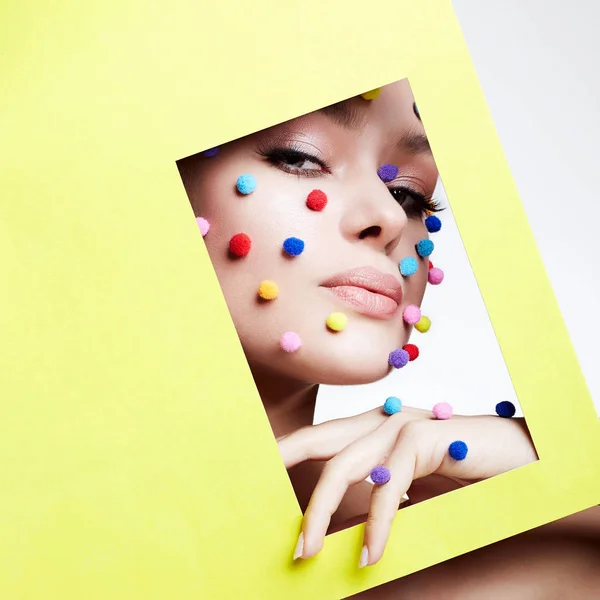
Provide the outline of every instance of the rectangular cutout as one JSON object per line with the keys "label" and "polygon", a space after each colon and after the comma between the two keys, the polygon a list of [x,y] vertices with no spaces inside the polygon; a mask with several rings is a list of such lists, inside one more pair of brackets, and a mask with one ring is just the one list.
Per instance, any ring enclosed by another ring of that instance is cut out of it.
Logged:
{"label": "rectangular cutout", "polygon": [[[319,500],[312,500],[312,514],[336,506],[327,530],[329,534],[365,521],[370,509],[372,483],[370,471],[384,465],[392,450],[410,433],[404,427],[416,420],[429,422],[419,446],[430,445],[418,455],[408,454],[403,461],[436,465],[424,471],[414,470],[412,487],[398,494],[398,505],[405,507],[488,477],[488,462],[498,475],[537,460],[523,423],[520,437],[496,415],[522,417],[518,401],[449,205],[409,82],[405,79],[179,160],[178,168],[274,434],[281,442],[282,453],[301,509],[304,513],[319,480]],[[378,445],[386,418],[385,403],[400,413],[394,441],[361,460],[349,458]],[[320,478],[326,462],[334,458],[338,478],[354,482],[345,490]],[[513,462],[497,460],[499,447],[516,446]],[[452,415],[464,439],[454,439],[445,421]],[[478,443],[482,429],[490,433],[486,444]],[[343,471],[348,460],[355,462],[352,472]],[[470,456],[469,448],[469,428],[474,438]],[[305,429],[319,422],[323,425],[310,432]]]}

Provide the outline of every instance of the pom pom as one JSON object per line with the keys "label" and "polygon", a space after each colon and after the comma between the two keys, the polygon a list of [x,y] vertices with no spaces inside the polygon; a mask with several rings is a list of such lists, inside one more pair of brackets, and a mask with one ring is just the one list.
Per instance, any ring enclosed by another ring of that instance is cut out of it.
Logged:
{"label": "pom pom", "polygon": [[430,284],[435,285],[439,285],[443,281],[444,277],[444,273],[441,269],[433,267],[435,268],[430,269],[428,275],[428,280]]}
{"label": "pom pom", "polygon": [[408,305],[405,309],[403,313],[403,317],[404,321],[410,325],[414,325],[418,323],[421,318],[421,313],[420,308],[414,305]]}
{"label": "pom pom", "polygon": [[377,88],[361,94],[362,98],[366,100],[373,100],[377,98],[380,94],[381,90],[380,88]]}
{"label": "pom pom", "polygon": [[288,353],[292,353],[297,351],[302,345],[301,339],[299,335],[293,332],[286,332],[281,336],[280,341],[280,345],[281,349]]}
{"label": "pom pom", "polygon": [[243,257],[247,256],[250,251],[251,247],[251,242],[250,237],[243,233],[238,233],[232,237],[229,243],[229,249],[232,254],[237,257]]}
{"label": "pom pom", "polygon": [[276,283],[268,280],[263,280],[259,286],[258,291],[258,295],[264,300],[272,300],[276,298],[279,294],[279,289]]}
{"label": "pom pom", "polygon": [[331,330],[337,332],[344,330],[347,324],[348,320],[347,316],[340,312],[335,312],[330,314],[326,321],[327,327]]}
{"label": "pom pom", "polygon": [[434,265],[431,260],[429,260],[428,265],[428,269],[430,270],[434,268]]}
{"label": "pom pom", "polygon": [[236,185],[237,189],[240,194],[246,195],[250,194],[256,190],[257,184],[256,178],[252,175],[248,174],[242,174],[237,180]]}
{"label": "pom pom", "polygon": [[402,368],[407,365],[410,360],[410,355],[406,350],[402,349],[396,349],[389,354],[388,363],[393,367],[397,369]]}
{"label": "pom pom", "polygon": [[453,441],[449,447],[448,452],[451,458],[457,461],[461,461],[465,459],[468,452],[468,448],[465,442],[461,441]]}
{"label": "pom pom", "polygon": [[417,346],[413,344],[406,344],[403,348],[409,355],[409,360],[412,361],[416,360],[419,356],[419,350]]}
{"label": "pom pom", "polygon": [[431,326],[431,320],[426,316],[422,316],[419,320],[415,325],[415,329],[421,333],[425,333],[428,332]]}
{"label": "pom pom", "polygon": [[291,256],[296,256],[300,255],[303,251],[305,245],[303,240],[294,237],[290,237],[283,241],[283,248],[286,253]]}
{"label": "pom pom", "polygon": [[434,233],[439,232],[442,226],[442,221],[435,215],[433,214],[428,216],[425,220],[425,225],[429,233]]}
{"label": "pom pom", "polygon": [[380,465],[381,466],[377,466],[371,471],[370,476],[374,484],[379,485],[383,485],[390,481],[391,477],[390,471],[384,466]]}
{"label": "pom pom", "polygon": [[202,237],[206,236],[210,229],[210,225],[208,221],[205,219],[201,217],[197,217],[196,222],[200,230]]}
{"label": "pom pom", "polygon": [[406,277],[410,276],[417,272],[418,268],[418,264],[417,260],[413,257],[405,257],[400,261],[399,267],[401,274]]}
{"label": "pom pom", "polygon": [[515,408],[514,404],[509,401],[502,401],[496,405],[495,409],[498,416],[505,418],[510,418],[514,416],[516,412],[516,408]]}
{"label": "pom pom", "polygon": [[384,182],[390,182],[394,180],[398,175],[399,170],[397,166],[389,164],[384,164],[378,169],[377,173],[380,179]]}
{"label": "pom pom", "polygon": [[453,411],[451,405],[445,402],[441,402],[434,405],[432,412],[434,417],[439,420],[446,420],[452,418]]}
{"label": "pom pom", "polygon": [[214,157],[218,154],[219,150],[219,147],[213,147],[215,148],[208,149],[203,152],[202,151],[202,156],[207,157]]}
{"label": "pom pom", "polygon": [[306,204],[309,209],[315,211],[322,211],[325,207],[327,203],[327,198],[326,194],[322,191],[317,189],[310,192],[307,198]]}
{"label": "pom pom", "polygon": [[383,410],[386,414],[391,415],[401,412],[402,408],[402,403],[400,399],[392,396],[387,398],[383,406]]}
{"label": "pom pom", "polygon": [[417,243],[416,248],[417,252],[420,256],[424,258],[430,256],[434,249],[434,244],[431,240],[427,239],[422,239]]}

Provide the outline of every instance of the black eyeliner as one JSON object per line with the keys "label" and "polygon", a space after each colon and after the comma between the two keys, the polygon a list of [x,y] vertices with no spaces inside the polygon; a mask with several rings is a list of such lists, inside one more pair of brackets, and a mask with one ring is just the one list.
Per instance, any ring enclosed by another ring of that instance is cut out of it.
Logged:
{"label": "black eyeliner", "polygon": [[276,146],[270,147],[258,147],[257,153],[272,163],[280,161],[282,162],[286,160],[292,162],[295,160],[304,160],[313,162],[325,170],[330,171],[329,166],[323,160],[316,156],[298,148],[292,146],[288,147]]}

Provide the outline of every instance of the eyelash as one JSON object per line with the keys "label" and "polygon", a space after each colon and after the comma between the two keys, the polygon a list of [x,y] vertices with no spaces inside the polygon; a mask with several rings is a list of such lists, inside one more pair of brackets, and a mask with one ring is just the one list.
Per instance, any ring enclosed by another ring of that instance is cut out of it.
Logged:
{"label": "eyelash", "polygon": [[[270,165],[287,173],[303,177],[319,177],[325,174],[330,174],[331,170],[326,162],[317,157],[302,150],[292,147],[287,148],[279,147],[261,148],[257,151]],[[398,186],[388,188],[391,194],[405,211],[409,218],[421,218],[426,211],[435,212],[442,210],[438,202],[406,186]],[[303,169],[292,164],[301,161],[312,162],[320,167],[320,169]],[[406,199],[403,203],[398,197],[398,193],[404,195],[410,204],[406,206]]]}
{"label": "eyelash", "polygon": [[[319,177],[325,174],[332,173],[329,167],[324,161],[313,155],[299,149],[292,147],[287,148],[281,147],[275,147],[271,148],[259,148],[258,153],[272,166],[290,174],[307,177]],[[292,166],[294,162],[304,161],[311,162],[319,166],[321,169],[304,169]]]}
{"label": "eyelash", "polygon": [[[393,188],[388,188],[394,197],[406,213],[409,218],[422,218],[427,211],[434,213],[442,210],[439,202],[410,188],[402,186],[398,186]],[[408,197],[408,202],[415,203],[408,206],[401,202],[395,193],[399,193]]]}

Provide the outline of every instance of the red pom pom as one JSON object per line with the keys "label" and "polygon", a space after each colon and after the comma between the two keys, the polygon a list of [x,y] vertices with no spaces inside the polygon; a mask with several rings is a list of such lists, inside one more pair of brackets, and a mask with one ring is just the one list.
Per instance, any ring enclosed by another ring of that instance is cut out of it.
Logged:
{"label": "red pom pom", "polygon": [[310,192],[307,198],[306,204],[309,209],[316,211],[322,211],[325,207],[327,203],[327,196],[323,191],[319,190],[314,190]]}
{"label": "red pom pom", "polygon": [[429,262],[428,268],[430,271],[433,267],[434,269],[434,266],[432,262],[430,260]]}
{"label": "red pom pom", "polygon": [[232,237],[229,243],[229,249],[232,254],[237,257],[243,257],[247,256],[250,250],[251,246],[251,239],[247,235],[243,233],[239,233]]}
{"label": "red pom pom", "polygon": [[403,348],[409,355],[409,361],[414,361],[419,355],[419,350],[417,346],[413,344],[406,344]]}

